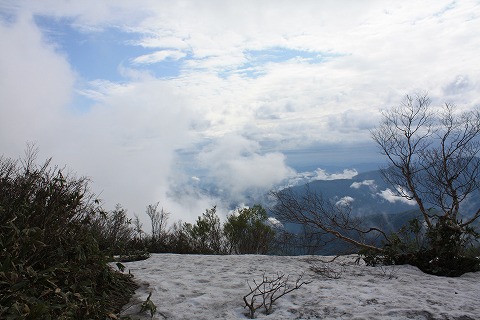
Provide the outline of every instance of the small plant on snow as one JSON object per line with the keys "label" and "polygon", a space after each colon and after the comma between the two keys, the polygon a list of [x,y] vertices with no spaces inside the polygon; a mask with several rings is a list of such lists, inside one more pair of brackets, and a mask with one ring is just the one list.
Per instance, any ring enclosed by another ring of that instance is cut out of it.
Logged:
{"label": "small plant on snow", "polygon": [[331,279],[340,279],[345,269],[343,266],[339,268],[334,268],[325,263],[319,264],[314,263],[316,262],[311,262],[310,266],[310,270],[326,278]]}
{"label": "small plant on snow", "polygon": [[150,300],[152,293],[150,292],[146,300],[141,304],[141,308],[140,312],[142,313],[146,311],[149,311],[152,319],[155,312],[156,314],[157,306]]}
{"label": "small plant on snow", "polygon": [[332,279],[340,279],[343,273],[346,269],[345,267],[345,263],[340,263],[338,267],[332,267],[331,265],[336,259],[341,256],[338,255],[330,259],[326,260],[315,257],[303,259],[310,264],[310,270],[319,275],[325,278]]}
{"label": "small plant on snow", "polygon": [[297,278],[294,284],[289,284],[289,276],[284,274],[278,273],[274,277],[268,277],[264,272],[261,283],[253,279],[253,284],[247,281],[247,283],[251,291],[243,297],[246,309],[248,307],[248,315],[250,319],[255,319],[255,312],[259,309],[263,307],[267,315],[271,314],[275,301],[289,293],[300,288],[303,284],[309,284],[310,282],[301,281],[303,276],[303,273]]}
{"label": "small plant on snow", "polygon": [[383,276],[389,279],[390,280],[398,277],[397,275],[398,269],[396,265],[394,264],[390,265],[381,265],[379,266]]}

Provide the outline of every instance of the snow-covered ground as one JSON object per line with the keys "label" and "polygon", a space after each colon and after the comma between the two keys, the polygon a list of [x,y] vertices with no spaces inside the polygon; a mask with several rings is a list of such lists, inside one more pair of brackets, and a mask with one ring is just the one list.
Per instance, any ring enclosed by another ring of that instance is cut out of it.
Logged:
{"label": "snow-covered ground", "polygon": [[[291,282],[304,272],[303,280],[312,282],[278,299],[271,315],[266,315],[260,308],[256,314],[258,319],[433,319],[455,319],[459,320],[480,319],[480,273],[469,273],[457,278],[438,277],[425,274],[416,268],[408,265],[391,267],[371,267],[354,264],[355,257],[341,257],[328,265],[318,261],[311,261],[320,257],[301,256],[297,257],[246,255],[218,256],[202,255],[153,254],[151,258],[143,261],[124,263],[141,285],[124,314],[129,315],[134,319],[147,319],[151,316],[147,313],[139,314],[140,304],[152,292],[151,299],[158,308],[152,319],[247,319],[243,298],[249,291],[247,281],[262,280],[264,275],[273,276],[280,272],[290,276]],[[311,270],[311,264],[324,272],[317,273]]]}

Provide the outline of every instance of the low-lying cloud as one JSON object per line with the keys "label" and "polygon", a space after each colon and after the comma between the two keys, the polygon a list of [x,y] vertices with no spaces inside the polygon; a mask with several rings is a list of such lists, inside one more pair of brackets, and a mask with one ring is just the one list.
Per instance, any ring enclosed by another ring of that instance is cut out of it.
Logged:
{"label": "low-lying cloud", "polygon": [[330,180],[347,179],[351,179],[357,175],[359,173],[354,169],[344,169],[343,172],[339,173],[329,173],[325,171],[327,170],[321,169],[320,168],[315,171],[316,176],[312,179],[315,180]]}
{"label": "low-lying cloud", "polygon": [[294,174],[294,170],[285,164],[285,156],[279,152],[261,153],[261,148],[258,143],[236,135],[227,135],[208,144],[200,151],[196,158],[200,167],[205,173],[211,183],[218,186],[226,197],[232,200],[240,202],[245,200],[246,195],[259,194],[267,192],[275,185],[279,184],[290,177]]}
{"label": "low-lying cloud", "polygon": [[400,202],[413,206],[417,205],[416,204],[415,200],[408,199],[399,195],[399,193],[396,193],[389,188],[386,189],[381,191],[377,194],[377,195],[391,203]]}
{"label": "low-lying cloud", "polygon": [[350,196],[345,196],[336,201],[336,206],[347,207],[351,205],[354,201],[354,198]]}
{"label": "low-lying cloud", "polygon": [[365,181],[357,182],[353,182],[350,186],[350,188],[358,189],[363,186],[366,186],[370,188],[371,189],[376,189],[376,187],[375,180],[363,180]]}

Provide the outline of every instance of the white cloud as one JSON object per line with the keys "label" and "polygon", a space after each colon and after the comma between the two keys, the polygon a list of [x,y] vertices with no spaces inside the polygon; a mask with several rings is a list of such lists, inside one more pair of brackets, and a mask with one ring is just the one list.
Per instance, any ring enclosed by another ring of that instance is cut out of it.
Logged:
{"label": "white cloud", "polygon": [[385,189],[387,190],[383,190],[376,194],[391,203],[400,202],[402,202],[412,206],[416,205],[416,201],[408,199],[404,197],[399,196],[398,193],[393,192],[390,188]]}
{"label": "white cloud", "polygon": [[346,207],[351,205],[352,202],[354,202],[354,198],[353,198],[349,196],[345,196],[341,198],[336,202],[336,206]]}
{"label": "white cloud", "polygon": [[175,48],[179,50],[188,50],[189,48],[188,44],[183,40],[177,37],[171,36],[168,32],[165,34],[158,33],[148,36],[144,37],[139,41],[131,43],[147,48]]}
{"label": "white cloud", "polygon": [[161,50],[150,54],[139,56],[132,60],[136,64],[151,64],[160,62],[168,59],[173,60],[178,60],[186,56],[186,53],[180,51],[172,50]]}
{"label": "white cloud", "polygon": [[328,121],[328,126],[330,129],[330,131],[336,131],[340,132],[344,134],[350,134],[354,135],[374,128],[378,124],[380,120],[379,114],[374,110],[353,110],[349,109],[338,113],[333,113],[327,117]]}
{"label": "white cloud", "polygon": [[373,180],[365,180],[361,182],[353,182],[350,186],[350,188],[358,189],[362,186],[367,186],[372,188],[376,188],[375,181]]}
{"label": "white cloud", "polygon": [[354,169],[344,169],[342,173],[336,173],[330,174],[328,173],[323,169],[318,168],[315,172],[316,176],[312,179],[315,180],[331,180],[346,179],[350,179],[357,175],[359,173]]}
{"label": "white cloud", "polygon": [[318,180],[330,180],[347,179],[351,179],[359,173],[354,169],[345,169],[340,173],[328,173],[325,169],[317,168],[315,171],[298,172],[288,177],[286,184],[282,188],[305,184]]}
{"label": "white cloud", "polygon": [[228,135],[204,147],[198,155],[197,159],[202,168],[207,171],[207,176],[214,181],[216,185],[221,187],[224,195],[236,201],[244,201],[246,195],[255,192],[267,192],[275,185],[280,183],[295,173],[294,171],[285,164],[285,156],[280,153],[260,153],[260,145],[256,142],[252,141],[240,136]]}
{"label": "white cloud", "polygon": [[69,165],[93,177],[95,189],[101,191],[101,198],[105,199],[109,207],[119,202],[135,213],[143,213],[146,205],[160,201],[166,210],[172,211],[174,205],[167,195],[170,190],[170,178],[174,171],[176,150],[188,144],[188,132],[194,113],[186,108],[185,98],[175,93],[175,89],[162,81],[150,80],[131,84],[120,88],[114,87],[109,90],[105,90],[103,98],[90,112],[69,123],[70,128],[56,142],[61,153],[57,153],[62,160],[66,159]]}
{"label": "white cloud", "polygon": [[268,224],[275,228],[279,229],[283,229],[284,227],[284,226],[279,220],[274,217],[269,217],[267,220],[267,224]]}
{"label": "white cloud", "polygon": [[62,126],[62,121],[68,117],[68,106],[71,100],[75,78],[73,73],[65,57],[57,54],[54,47],[45,43],[40,32],[28,18],[23,16],[13,23],[5,23],[0,19],[0,37],[3,43],[0,56],[0,149],[7,155],[21,155],[27,141],[36,141],[41,142],[44,148],[50,148],[56,139],[56,129]]}

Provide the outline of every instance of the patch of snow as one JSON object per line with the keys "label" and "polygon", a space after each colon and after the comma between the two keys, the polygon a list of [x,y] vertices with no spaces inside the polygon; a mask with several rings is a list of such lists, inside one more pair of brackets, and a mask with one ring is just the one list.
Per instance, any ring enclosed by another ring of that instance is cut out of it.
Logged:
{"label": "patch of snow", "polygon": [[292,281],[305,272],[302,281],[313,281],[277,300],[272,314],[266,315],[259,309],[256,314],[258,319],[370,319],[479,319],[480,273],[469,273],[457,278],[438,277],[422,273],[418,268],[407,265],[384,267],[369,267],[362,264],[358,265],[354,263],[356,256],[347,256],[339,258],[327,266],[342,271],[339,279],[329,278],[310,270],[310,260],[324,257],[241,255],[220,256],[201,255],[153,254],[148,260],[124,263],[141,286],[136,292],[124,315],[129,315],[136,319],[150,319],[149,313],[139,314],[140,304],[152,292],[151,299],[157,307],[157,312],[152,319],[233,319],[247,319],[242,297],[250,291],[246,282],[254,279],[261,281],[263,274],[272,276],[279,272],[289,275]]}

